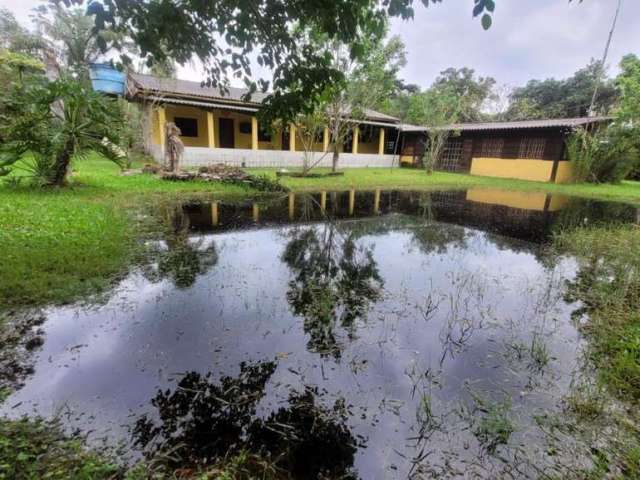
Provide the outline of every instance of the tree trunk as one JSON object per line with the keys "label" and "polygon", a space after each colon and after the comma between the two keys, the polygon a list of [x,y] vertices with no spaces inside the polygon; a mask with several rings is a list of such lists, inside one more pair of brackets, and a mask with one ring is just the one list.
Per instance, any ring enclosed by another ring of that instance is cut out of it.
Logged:
{"label": "tree trunk", "polygon": [[332,172],[336,172],[337,170],[339,158],[339,150],[337,144],[334,144],[333,152],[332,157]]}
{"label": "tree trunk", "polygon": [[66,178],[74,151],[74,142],[71,138],[67,140],[63,149],[56,157],[55,161],[49,182],[50,185],[61,186],[65,185]]}

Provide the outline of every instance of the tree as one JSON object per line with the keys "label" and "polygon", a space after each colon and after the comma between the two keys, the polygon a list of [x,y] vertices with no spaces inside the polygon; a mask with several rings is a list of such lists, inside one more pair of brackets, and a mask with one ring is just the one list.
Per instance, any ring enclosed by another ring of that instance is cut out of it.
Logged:
{"label": "tree", "polygon": [[71,162],[76,157],[94,150],[117,163],[122,163],[124,154],[118,146],[120,141],[120,131],[122,127],[122,115],[115,102],[93,91],[76,80],[63,78],[49,83],[34,82],[23,88],[13,88],[8,106],[9,113],[0,125],[0,135],[4,141],[0,148],[0,175],[10,173],[12,167],[28,153],[33,156],[36,176],[44,184],[61,186],[65,183]]}
{"label": "tree", "polygon": [[634,126],[640,126],[640,59],[634,54],[625,55],[620,64],[621,73],[617,77],[615,82],[620,92],[618,105],[616,116],[620,121],[634,124]]}
{"label": "tree", "polygon": [[44,46],[44,40],[38,35],[30,32],[19,24],[12,13],[8,10],[4,8],[0,8],[0,48],[14,53],[18,53],[33,56],[37,56]]}
{"label": "tree", "polygon": [[454,133],[449,127],[459,121],[464,105],[468,105],[455,89],[451,84],[441,84],[413,97],[408,112],[408,117],[411,122],[427,127],[428,138],[423,161],[426,171],[430,174],[439,160],[450,136]]}
{"label": "tree", "polygon": [[[592,96],[600,77],[601,65],[599,61],[592,60],[587,66],[579,70],[572,76],[566,79],[559,80],[552,78],[544,80],[531,80],[523,87],[515,88],[511,96],[511,105],[506,115],[511,120],[522,120],[540,118],[560,118],[586,116],[588,114]],[[610,80],[605,79],[600,85],[599,94],[596,100],[594,110],[602,115],[609,112],[616,101],[617,93],[614,83]]]}
{"label": "tree", "polygon": [[441,72],[434,82],[432,87],[448,92],[452,95],[458,98],[460,102],[458,114],[460,122],[474,122],[480,120],[483,116],[481,109],[486,100],[492,96],[492,89],[496,83],[495,79],[488,77],[481,77],[475,78],[475,70],[466,67],[458,69],[449,68]]}
{"label": "tree", "polygon": [[[239,4],[234,0],[221,0],[214,2],[187,0],[183,2],[122,0],[97,0],[89,3],[89,13],[94,14],[97,30],[109,29],[133,40],[148,65],[170,58],[183,65],[194,57],[202,62],[207,72],[207,84],[225,86],[229,84],[227,73],[245,80],[251,93],[259,87],[266,92],[270,83],[263,79],[253,82],[249,57],[253,52],[259,64],[273,71],[272,91],[261,114],[263,124],[270,124],[279,118],[290,121],[298,114],[312,112],[321,94],[334,83],[343,80],[343,75],[331,65],[331,58],[315,51],[312,44],[305,42],[300,43],[290,25],[299,25],[302,29],[315,28],[327,36],[329,41],[336,41],[348,46],[350,58],[361,59],[366,36],[372,31],[381,39],[388,17],[413,18],[413,0],[359,0],[336,2],[260,0]],[[495,0],[474,0],[473,16],[480,17],[485,29],[490,27]],[[84,0],[61,0],[67,5],[82,4]],[[428,6],[443,0],[421,0],[422,5]]]}
{"label": "tree", "polygon": [[378,107],[395,90],[398,72],[406,63],[406,54],[404,45],[398,36],[393,36],[385,44],[373,37],[367,42],[362,59],[358,62],[349,61],[344,46],[333,45],[334,65],[340,69],[345,78],[345,85],[336,84],[328,90],[328,100],[327,104],[330,128],[330,141],[332,152],[332,171],[337,171],[340,147],[352,132],[356,121],[366,116],[367,111]]}
{"label": "tree", "polygon": [[85,10],[80,8],[66,9],[59,3],[49,7],[43,6],[36,9],[37,13],[35,20],[48,45],[52,47],[57,54],[59,63],[63,65],[72,74],[85,81],[89,81],[89,64],[96,62],[118,39],[121,49],[130,48],[131,47],[113,32],[103,29],[96,32],[94,16],[86,14]]}

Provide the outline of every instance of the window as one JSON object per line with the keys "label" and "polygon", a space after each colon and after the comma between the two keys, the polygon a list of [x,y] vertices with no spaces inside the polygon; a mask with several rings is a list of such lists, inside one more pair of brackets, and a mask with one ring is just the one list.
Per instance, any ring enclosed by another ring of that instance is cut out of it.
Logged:
{"label": "window", "polygon": [[446,144],[441,155],[439,165],[439,169],[447,171],[456,171],[460,169],[459,165],[462,158],[463,143],[462,139],[449,139]]}
{"label": "window", "polygon": [[175,117],[174,122],[181,132],[181,137],[198,137],[198,124],[197,119],[193,118],[179,117]]}
{"label": "window", "polygon": [[523,138],[520,143],[519,154],[519,158],[528,159],[542,159],[543,157],[546,144],[546,138]]}
{"label": "window", "polygon": [[259,127],[258,132],[258,141],[265,142],[271,142],[272,136],[271,138],[271,133],[267,130]]}
{"label": "window", "polygon": [[252,129],[251,124],[251,122],[248,122],[244,121],[239,123],[239,132],[242,134],[251,134]]}
{"label": "window", "polygon": [[481,149],[481,156],[487,158],[500,158],[502,155],[503,147],[504,143],[504,139],[500,138],[486,138],[482,140]]}

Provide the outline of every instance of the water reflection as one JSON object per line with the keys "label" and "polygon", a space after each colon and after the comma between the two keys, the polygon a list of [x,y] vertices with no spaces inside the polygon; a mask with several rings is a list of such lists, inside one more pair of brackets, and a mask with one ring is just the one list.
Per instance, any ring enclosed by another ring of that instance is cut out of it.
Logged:
{"label": "water reflection", "polygon": [[148,271],[152,279],[170,279],[177,288],[184,289],[193,285],[197,277],[205,273],[218,262],[218,253],[214,241],[206,242],[202,239],[194,238],[190,235],[191,219],[189,212],[189,207],[178,204],[163,206],[159,216],[161,220],[162,243],[155,243],[150,256],[158,263]]}
{"label": "water reflection", "polygon": [[[34,373],[6,403],[2,413],[54,415],[63,408],[70,412],[68,426],[92,432],[93,437],[123,440],[134,430],[137,443],[128,447],[133,456],[141,449],[151,457],[177,447],[182,460],[193,466],[241,449],[272,459],[296,478],[361,476],[368,479],[456,477],[480,478],[535,477],[537,472],[561,478],[584,458],[569,440],[549,447],[549,439],[537,420],[562,413],[562,401],[582,360],[581,336],[570,314],[590,299],[583,295],[565,296],[567,281],[579,292],[588,290],[590,281],[612,281],[612,275],[598,263],[577,265],[574,259],[551,255],[546,247],[555,232],[567,225],[636,221],[636,208],[535,194],[531,197],[492,191],[412,192],[380,190],[291,194],[258,201],[232,202],[220,201],[158,207],[161,228],[151,244],[154,251],[147,270],[131,272],[105,304],[88,307],[73,305],[48,309],[43,327],[44,346],[34,361]],[[623,276],[616,271],[612,288],[619,290]]]}
{"label": "water reflection", "polygon": [[[222,231],[288,224],[295,224],[344,219],[374,219],[379,215],[406,215],[428,221],[478,228],[510,238],[542,243],[549,240],[554,230],[589,224],[638,222],[638,208],[626,204],[602,202],[534,192],[509,192],[487,189],[472,189],[467,191],[425,192],[397,191],[361,191],[325,192],[302,194],[292,193],[272,199],[242,202],[217,202],[187,205],[183,208],[189,217],[191,230],[199,232]],[[378,228],[384,227],[384,217],[381,222],[370,222]]]}
{"label": "water reflection", "polygon": [[349,338],[355,337],[355,320],[365,318],[370,302],[374,302],[380,297],[382,282],[371,249],[357,245],[353,235],[339,231],[335,223],[330,222],[318,228],[313,227],[293,229],[288,232],[288,239],[282,258],[291,271],[293,278],[290,282],[287,297],[294,313],[304,318],[304,328],[310,338],[308,345],[310,351],[340,357],[340,348],[336,339],[335,327],[338,322],[346,331]]}
{"label": "water reflection", "polygon": [[348,415],[344,400],[340,398],[330,409],[318,404],[318,388],[306,387],[300,392],[290,391],[286,406],[278,407],[264,418],[256,416],[258,404],[265,396],[266,385],[278,366],[273,360],[248,364],[241,363],[238,377],[224,376],[215,384],[211,373],[202,375],[194,371],[186,373],[177,383],[174,389],[159,391],[151,401],[156,410],[153,414],[144,415],[137,421],[133,433],[137,445],[141,446],[150,460],[162,459],[170,468],[186,469],[210,466],[219,459],[249,452],[265,460],[273,467],[284,472],[282,477],[301,480],[316,478],[355,478],[352,469],[358,443],[344,422]]}

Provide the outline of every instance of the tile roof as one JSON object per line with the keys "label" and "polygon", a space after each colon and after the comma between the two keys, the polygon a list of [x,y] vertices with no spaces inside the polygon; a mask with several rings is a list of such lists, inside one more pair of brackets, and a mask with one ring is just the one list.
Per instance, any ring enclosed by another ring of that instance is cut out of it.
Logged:
{"label": "tile roof", "polygon": [[[157,77],[152,75],[134,73],[130,73],[129,77],[132,82],[135,89],[168,96],[174,95],[192,97],[197,97],[200,99],[214,99],[219,101],[223,101],[253,105],[258,105],[264,101],[268,94],[258,92],[254,93],[249,101],[243,100],[243,96],[247,91],[247,89],[231,87],[225,95],[219,88],[202,86],[200,82],[194,81]],[[384,122],[396,123],[399,119],[370,109],[365,109],[364,112],[366,119]]]}
{"label": "tile roof", "polygon": [[242,97],[247,91],[246,89],[230,87],[228,93],[223,93],[220,88],[203,86],[197,81],[184,80],[158,77],[151,75],[133,73],[128,74],[138,89],[156,92],[170,95],[172,94],[208,98],[214,98],[220,100],[234,101],[246,103],[261,103],[266,98],[267,94],[257,92],[253,94],[249,102],[244,101]]}
{"label": "tile roof", "polygon": [[[491,122],[469,123],[453,124],[436,128],[459,131],[484,131],[507,130],[529,129],[542,128],[572,128],[611,120],[611,117],[598,116],[600,117],[587,117],[533,120],[504,122]],[[429,128],[421,126],[402,124],[402,130],[409,132],[426,132]]]}

